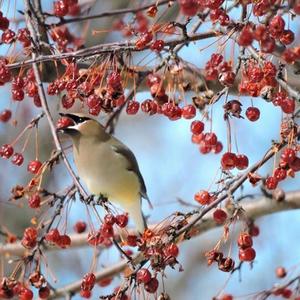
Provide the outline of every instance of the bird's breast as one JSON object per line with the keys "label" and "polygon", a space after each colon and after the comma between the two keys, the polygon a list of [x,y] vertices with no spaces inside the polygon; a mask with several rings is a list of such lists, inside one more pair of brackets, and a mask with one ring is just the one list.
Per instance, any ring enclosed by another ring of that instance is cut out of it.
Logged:
{"label": "bird's breast", "polygon": [[119,202],[121,204],[125,201],[135,201],[139,197],[140,187],[139,179],[136,174],[128,169],[128,163],[125,157],[114,151],[111,144],[103,142],[99,143],[82,140],[74,149],[74,159],[80,177],[85,183],[92,194],[105,194],[110,200]]}

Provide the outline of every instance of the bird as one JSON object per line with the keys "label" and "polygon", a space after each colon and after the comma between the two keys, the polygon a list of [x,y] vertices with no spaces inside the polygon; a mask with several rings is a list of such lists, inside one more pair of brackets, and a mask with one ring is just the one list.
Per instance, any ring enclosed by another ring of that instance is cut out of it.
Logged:
{"label": "bird", "polygon": [[105,127],[96,120],[82,113],[60,113],[61,117],[66,117],[72,120],[74,124],[57,129],[71,138],[73,145],[73,156],[79,177],[86,185],[90,193],[94,195],[103,195],[111,202],[119,205],[129,215],[129,219],[132,219],[138,232],[142,234],[147,227],[146,221],[142,212],[141,203],[142,197],[150,203],[145,183],[141,173],[135,156],[129,148],[119,140],[105,131]]}

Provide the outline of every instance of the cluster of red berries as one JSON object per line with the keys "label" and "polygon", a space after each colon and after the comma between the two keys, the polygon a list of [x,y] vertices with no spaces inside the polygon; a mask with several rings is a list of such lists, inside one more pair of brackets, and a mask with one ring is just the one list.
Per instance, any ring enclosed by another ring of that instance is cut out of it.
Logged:
{"label": "cluster of red berries", "polygon": [[[75,37],[69,30],[67,26],[58,26],[60,27],[55,27],[50,31],[50,35],[52,39],[56,44],[58,48],[61,52],[67,52],[71,51],[76,50],[82,46],[84,41],[80,38]],[[72,49],[71,45],[75,46]]]}
{"label": "cluster of red berries", "polygon": [[40,98],[38,94],[38,89],[33,69],[28,69],[26,76],[22,77],[21,76],[17,76],[12,79],[12,99],[15,101],[23,101],[25,96],[25,94],[29,97],[33,99],[33,102],[36,107],[41,107],[41,102]]}
{"label": "cluster of red berries", "polygon": [[272,62],[268,61],[264,62],[261,67],[258,62],[252,60],[248,60],[246,64],[245,68],[243,68],[242,79],[239,85],[239,93],[249,95],[253,97],[257,97],[261,95],[266,87],[276,88],[278,84],[276,78],[277,70],[275,66]]}
{"label": "cluster of red berries", "polygon": [[275,190],[279,182],[284,180],[287,176],[288,175],[293,177],[295,172],[299,172],[300,170],[300,157],[297,156],[297,150],[290,147],[287,147],[282,151],[280,159],[279,166],[274,170],[273,175],[266,178],[265,182],[265,186],[270,190]]}
{"label": "cluster of red berries", "polygon": [[93,246],[96,246],[101,244],[107,247],[111,246],[112,245],[112,241],[111,240],[114,236],[114,231],[113,226],[116,225],[120,227],[120,228],[124,228],[127,226],[128,222],[128,215],[126,214],[120,214],[115,216],[111,214],[107,214],[104,218],[104,221],[100,228],[97,232],[88,234],[88,243]]}
{"label": "cluster of red berries", "polygon": [[236,75],[233,71],[231,66],[228,62],[224,61],[224,57],[220,54],[213,53],[211,56],[210,60],[206,63],[205,68],[205,76],[206,80],[210,80],[211,81],[216,80],[218,79],[221,84],[228,87],[233,85]]}
{"label": "cluster of red berries", "polygon": [[71,239],[69,235],[65,234],[61,235],[57,228],[53,229],[50,229],[48,233],[46,233],[45,237],[45,241],[56,245],[61,248],[66,248],[70,246],[71,244]]}
{"label": "cluster of red berries", "polygon": [[[34,296],[33,291],[20,282],[9,278],[4,277],[2,280],[0,284],[0,298],[3,299],[10,299],[16,297],[20,300],[32,300]],[[39,297],[42,299],[47,299],[50,293],[50,291],[48,287],[41,287],[39,290]],[[48,291],[49,293],[46,292]]]}
{"label": "cluster of red berries", "polygon": [[256,257],[256,253],[253,247],[253,240],[251,235],[247,232],[241,232],[239,235],[237,243],[239,248],[239,257],[240,261],[253,261],[255,258]]}
{"label": "cluster of red berries", "polygon": [[150,48],[152,50],[156,52],[160,52],[164,47],[164,43],[165,44],[163,40],[154,40],[153,42],[153,36],[152,32],[148,31],[144,31],[146,32],[141,33],[139,37],[135,43],[135,47],[140,50],[144,49],[147,45],[151,43]]}
{"label": "cluster of red berries", "polygon": [[21,242],[24,247],[30,249],[34,248],[36,246],[37,242],[38,233],[36,228],[32,227],[27,227],[24,231],[22,240]]}
{"label": "cluster of red berries", "polygon": [[249,164],[249,161],[247,156],[243,154],[235,154],[231,152],[227,152],[223,154],[221,160],[221,165],[223,170],[231,170],[236,167],[239,170],[243,170],[247,168]]}
{"label": "cluster of red berries", "polygon": [[[287,45],[291,44],[294,40],[294,33],[289,29],[285,29],[285,22],[283,18],[279,15],[272,17],[268,25],[269,26],[263,25],[257,25],[250,23],[244,26],[241,31],[237,41],[240,46],[246,47],[252,44],[253,41],[255,40],[259,42],[261,51],[267,53],[272,53],[275,49],[276,44],[276,40],[281,42],[282,44]],[[286,56],[283,52],[283,59]],[[254,15],[255,13],[255,5],[254,7]]]}
{"label": "cluster of red berries", "polygon": [[149,229],[147,229],[143,234],[142,238],[138,240],[139,250],[143,252],[145,256],[150,262],[151,268],[159,272],[163,270],[168,266],[174,267],[178,263],[176,258],[179,254],[179,250],[177,245],[172,242],[168,242],[164,241],[160,234],[156,233]]}
{"label": "cluster of red berries", "polygon": [[[1,146],[0,151],[0,157],[7,159],[11,158],[12,157],[11,161],[14,165],[19,166],[21,166],[22,165],[24,161],[24,157],[22,153],[19,153],[15,152],[14,154],[14,148],[9,144],[5,144]],[[38,160],[30,160],[27,166],[27,171],[33,174],[38,174],[42,166],[42,163]]]}
{"label": "cluster of red berries", "polygon": [[279,106],[285,114],[292,114],[295,110],[296,104],[294,99],[290,98],[284,90],[281,90],[273,95],[272,100],[272,104],[273,102],[274,106]]}
{"label": "cluster of red berries", "polygon": [[78,3],[78,0],[58,0],[53,2],[53,14],[58,17],[63,17],[67,15],[74,16],[76,16],[80,14],[80,7]]}
{"label": "cluster of red berries", "polygon": [[199,145],[199,149],[200,153],[205,154],[207,154],[211,152],[216,154],[220,153],[223,149],[223,145],[222,144],[217,138],[216,134],[212,132],[206,133],[202,132],[204,131],[204,123],[198,120],[196,120],[191,123],[190,130],[192,133],[192,142],[198,145]]}
{"label": "cluster of red berries", "polygon": [[[179,0],[179,4],[181,13],[189,17],[195,16],[197,13],[202,12],[206,9],[210,9],[210,11],[214,13],[216,10],[220,10],[220,6],[223,4],[224,0]],[[223,25],[222,22],[221,25]]]}
{"label": "cluster of red berries", "polygon": [[96,278],[94,274],[95,273],[88,273],[86,274],[85,274],[82,280],[81,285],[80,295],[84,298],[90,298],[92,289],[93,289],[96,282]]}
{"label": "cluster of red berries", "polygon": [[20,41],[23,46],[23,48],[29,47],[31,44],[30,34],[28,29],[26,28],[19,28],[16,35],[16,32],[8,28],[9,26],[9,21],[6,17],[2,17],[4,16],[0,10],[0,30],[4,30],[1,36],[1,42],[5,44],[11,44],[16,41]]}
{"label": "cluster of red berries", "polygon": [[149,293],[154,293],[157,291],[159,284],[158,279],[157,281],[156,277],[152,277],[151,273],[148,269],[144,268],[142,268],[138,270],[136,274],[136,279],[139,284],[143,284],[144,285],[144,289]]}

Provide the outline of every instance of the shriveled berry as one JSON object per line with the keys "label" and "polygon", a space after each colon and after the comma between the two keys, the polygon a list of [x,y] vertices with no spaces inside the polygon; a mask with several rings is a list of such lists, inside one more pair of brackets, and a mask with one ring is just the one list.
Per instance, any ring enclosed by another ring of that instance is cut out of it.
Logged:
{"label": "shriveled berry", "polygon": [[168,256],[177,257],[179,253],[179,249],[177,245],[174,243],[170,243],[172,244],[167,245],[164,250],[165,254]]}
{"label": "shriveled berry", "polygon": [[281,181],[285,179],[287,175],[287,171],[285,169],[278,167],[280,168],[276,168],[274,171],[274,175],[273,173],[274,178],[278,181]]}
{"label": "shriveled berry", "polygon": [[289,164],[294,161],[294,160],[296,157],[296,153],[294,149],[290,148],[286,148],[282,151],[281,156],[281,160]]}
{"label": "shriveled berry", "polygon": [[152,278],[151,279],[151,280],[144,284],[144,286],[145,290],[149,293],[155,293],[157,291],[159,284],[158,280],[154,277]]}
{"label": "shriveled berry", "polygon": [[38,293],[40,298],[42,299],[46,299],[48,298],[50,294],[50,290],[49,287],[45,286],[47,287],[42,287],[40,288]]}
{"label": "shriveled berry", "polygon": [[135,115],[138,112],[139,108],[140,105],[138,101],[137,101],[132,100],[128,101],[126,109],[127,114],[131,115]]}

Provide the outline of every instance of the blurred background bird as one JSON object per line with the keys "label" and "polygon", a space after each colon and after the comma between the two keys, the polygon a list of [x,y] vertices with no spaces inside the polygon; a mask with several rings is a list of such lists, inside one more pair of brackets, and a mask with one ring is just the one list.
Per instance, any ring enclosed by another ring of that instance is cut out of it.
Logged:
{"label": "blurred background bird", "polygon": [[62,128],[58,130],[72,138],[74,161],[77,168],[79,176],[86,185],[90,193],[94,195],[102,195],[106,197],[111,201],[121,206],[133,221],[139,233],[143,233],[147,226],[141,208],[141,199],[144,198],[149,201],[144,180],[141,174],[136,158],[130,149],[120,141],[106,132],[104,127],[97,121],[83,114],[65,114],[61,113],[60,115],[68,118],[73,121],[73,125]]}

